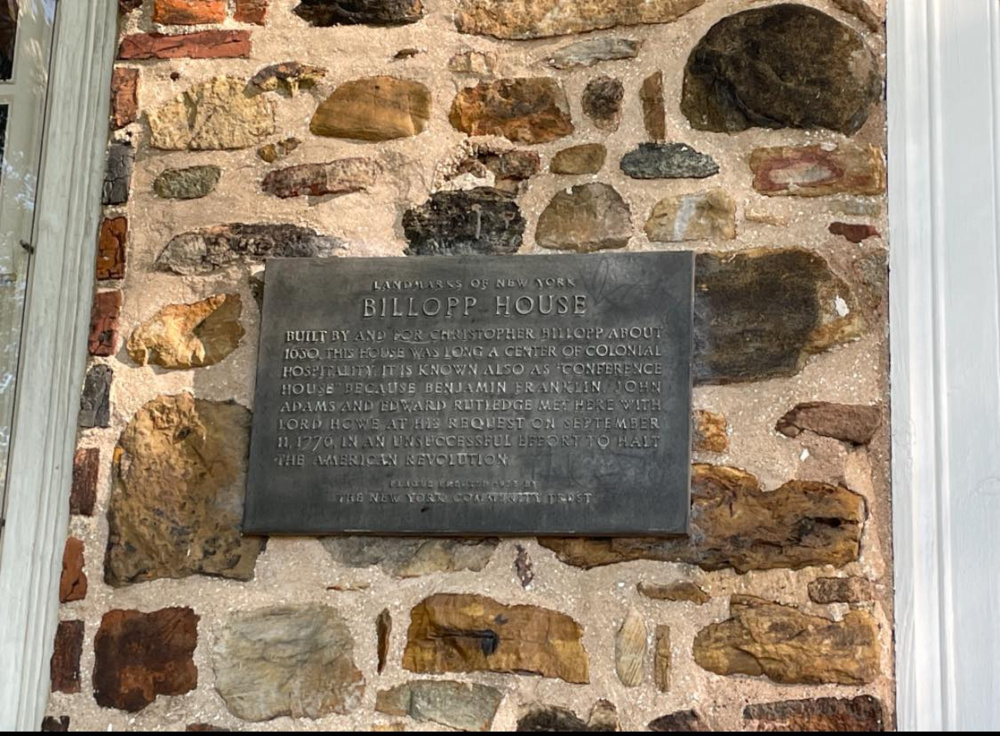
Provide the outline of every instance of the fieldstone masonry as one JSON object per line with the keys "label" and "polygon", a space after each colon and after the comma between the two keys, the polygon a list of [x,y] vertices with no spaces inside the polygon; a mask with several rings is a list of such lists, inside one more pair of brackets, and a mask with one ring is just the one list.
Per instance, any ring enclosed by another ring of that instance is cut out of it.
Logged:
{"label": "fieldstone masonry", "polygon": [[[100,241],[94,244],[99,284],[91,317],[90,368],[81,415],[51,700],[44,730],[515,730],[526,731],[883,730],[895,723],[888,452],[884,53],[884,0],[286,0],[122,0]],[[274,257],[479,255],[487,279],[492,258],[528,258],[543,252],[696,250],[694,440],[691,535],[684,539],[259,539],[240,533],[265,259]]]}

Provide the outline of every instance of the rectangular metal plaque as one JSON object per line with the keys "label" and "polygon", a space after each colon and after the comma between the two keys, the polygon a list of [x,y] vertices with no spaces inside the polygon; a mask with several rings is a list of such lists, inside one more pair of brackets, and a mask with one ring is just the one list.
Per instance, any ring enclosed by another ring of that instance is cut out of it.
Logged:
{"label": "rectangular metal plaque", "polygon": [[632,536],[686,534],[689,505],[692,325],[694,257],[690,252],[645,254],[349,259],[285,259],[267,263],[244,530],[250,533],[289,534],[544,535]]}

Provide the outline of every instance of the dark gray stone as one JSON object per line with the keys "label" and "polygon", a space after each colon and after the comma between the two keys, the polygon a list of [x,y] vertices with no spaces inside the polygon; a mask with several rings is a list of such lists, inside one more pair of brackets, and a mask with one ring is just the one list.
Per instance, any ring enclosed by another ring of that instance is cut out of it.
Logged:
{"label": "dark gray stone", "polygon": [[102,193],[102,204],[106,206],[122,205],[128,202],[135,156],[135,152],[131,144],[123,142],[113,142],[108,149],[107,165]]}
{"label": "dark gray stone", "polygon": [[340,239],[318,234],[314,229],[288,224],[248,224],[236,223],[205,228],[181,234],[172,239],[157,259],[155,269],[183,275],[206,274],[231,265],[244,262],[257,263],[269,258],[306,258],[327,257],[346,246]]}
{"label": "dark gray stone", "polygon": [[516,252],[521,247],[526,223],[514,196],[485,186],[471,190],[437,192],[424,204],[409,210],[404,214],[402,223],[409,245],[407,255],[504,255]]}
{"label": "dark gray stone", "polygon": [[592,66],[597,63],[605,61],[629,59],[637,57],[643,41],[624,38],[605,37],[580,41],[561,48],[554,53],[546,60],[549,65],[560,70]]}
{"label": "dark gray stone", "polygon": [[859,130],[883,90],[878,60],[859,33],[822,12],[800,4],[779,4],[733,14],[714,25],[691,53],[686,67],[681,109],[696,129],[733,133],[753,127],[778,128],[827,128],[849,135]]}
{"label": "dark gray stone", "polygon": [[303,0],[302,4],[295,8],[294,12],[313,26],[325,27],[343,25],[398,26],[419,22],[423,16],[423,0]]}
{"label": "dark gray stone", "polygon": [[110,420],[110,391],[113,378],[113,371],[111,367],[102,364],[94,366],[88,371],[81,400],[81,408],[79,418],[79,427],[84,428],[108,428]]}
{"label": "dark gray stone", "polygon": [[635,150],[628,153],[621,159],[621,169],[628,176],[635,179],[682,179],[686,178],[701,179],[710,177],[719,173],[719,166],[711,156],[699,152],[684,143],[643,143]]}

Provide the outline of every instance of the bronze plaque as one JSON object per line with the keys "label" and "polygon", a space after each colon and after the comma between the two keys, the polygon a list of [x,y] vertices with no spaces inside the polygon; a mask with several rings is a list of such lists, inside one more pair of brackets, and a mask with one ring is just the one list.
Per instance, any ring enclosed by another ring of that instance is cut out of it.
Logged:
{"label": "bronze plaque", "polygon": [[636,536],[686,534],[689,508],[692,324],[694,256],[690,252],[645,254],[349,259],[279,259],[267,264],[244,530],[250,534],[535,535]]}

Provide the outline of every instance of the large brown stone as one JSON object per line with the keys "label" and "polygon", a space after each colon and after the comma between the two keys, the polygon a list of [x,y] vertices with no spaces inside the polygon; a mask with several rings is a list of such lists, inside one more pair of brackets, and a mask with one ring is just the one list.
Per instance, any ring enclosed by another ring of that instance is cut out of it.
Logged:
{"label": "large brown stone", "polygon": [[666,142],[666,115],[663,84],[663,73],[658,71],[645,79],[640,90],[640,99],[642,107],[644,127],[650,140],[654,142]]}
{"label": "large brown stone", "polygon": [[572,175],[596,174],[604,167],[608,149],[602,144],[596,144],[585,144],[563,149],[555,154],[550,164],[550,171],[555,174]]}
{"label": "large brown stone", "polygon": [[50,668],[51,678],[51,688],[53,692],[68,694],[74,694],[81,691],[80,665],[85,631],[85,625],[83,621],[73,621],[60,621],[57,628]]}
{"label": "large brown stone", "polygon": [[769,196],[785,196],[816,197],[837,194],[849,194],[873,196],[884,194],[886,185],[886,171],[882,151],[875,147],[850,143],[834,147],[814,146],[760,148],[753,151],[750,158],[750,166],[754,174],[753,186],[757,191]]}
{"label": "large brown stone", "polygon": [[408,716],[420,722],[431,722],[464,731],[489,731],[504,694],[493,687],[450,681],[413,681],[378,693],[375,708],[378,712],[396,716]]}
{"label": "large brown stone", "polygon": [[281,198],[290,198],[304,196],[342,195],[362,191],[375,184],[380,171],[380,165],[374,159],[364,158],[348,158],[325,163],[305,164],[272,171],[262,181],[262,191]]}
{"label": "large brown stone", "polygon": [[885,732],[885,722],[883,709],[879,700],[869,695],[863,695],[852,699],[825,698],[746,705],[743,712],[744,723],[749,730],[772,732]]}
{"label": "large brown stone", "polygon": [[487,35],[502,39],[532,39],[571,34],[631,25],[669,23],[704,3],[706,0],[461,0],[456,18],[456,24],[460,32],[472,34]]}
{"label": "large brown stone", "polygon": [[213,657],[215,688],[232,714],[246,721],[261,722],[281,717],[318,719],[331,714],[349,715],[359,707],[365,690],[365,678],[354,662],[354,642],[347,624],[337,610],[320,604],[278,607],[232,614],[223,624],[214,648]]}
{"label": "large brown stone", "polygon": [[169,608],[150,613],[128,610],[112,610],[104,615],[94,643],[95,661],[93,677],[94,696],[99,706],[135,713],[150,705],[159,695],[170,696],[182,695],[195,689],[198,681],[198,672],[192,657],[197,644],[197,625],[200,618],[189,608]]}
{"label": "large brown stone", "polygon": [[119,47],[118,59],[125,60],[173,59],[177,58],[204,59],[248,58],[251,51],[250,35],[247,31],[231,30],[212,30],[199,32],[171,35],[156,33],[144,33],[128,35],[123,38]]}
{"label": "large brown stone", "polygon": [[726,255],[702,254],[696,259],[694,376],[697,384],[724,384],[792,376],[803,368],[809,356],[858,338],[863,333],[864,323],[850,288],[833,272],[822,258],[805,250],[771,250],[761,249]]}
{"label": "large brown stone", "polygon": [[220,294],[192,304],[167,305],[136,329],[128,340],[127,349],[132,359],[140,366],[151,364],[170,369],[185,369],[215,365],[230,355],[238,346],[245,332],[240,322],[242,307],[240,294]]}
{"label": "large brown stone", "polygon": [[882,424],[882,411],[879,406],[838,404],[827,402],[806,402],[797,405],[780,419],[775,427],[777,431],[789,437],[796,437],[804,431],[810,431],[820,435],[859,445],[868,444]]}
{"label": "large brown stone", "polygon": [[625,248],[632,236],[631,212],[627,203],[611,185],[596,182],[575,186],[557,193],[539,217],[535,235],[536,243],[541,247],[558,250],[572,250],[585,253],[609,249]]}
{"label": "large brown stone", "polygon": [[105,561],[105,578],[108,585],[119,586],[162,578],[183,578],[197,573],[249,581],[264,540],[240,536],[245,489],[245,466],[249,448],[250,411],[233,402],[223,403],[197,399],[185,393],[173,396],[161,396],[142,406],[124,431],[115,452],[114,487],[108,515],[109,538]]}
{"label": "large brown stone", "polygon": [[561,679],[571,683],[589,683],[589,660],[582,644],[583,627],[564,614],[532,606],[506,606],[484,596],[439,594],[426,599],[413,608],[403,663],[405,669],[419,673],[435,674],[483,671],[522,674],[532,674]]}
{"label": "large brown stone", "polygon": [[66,540],[63,558],[59,589],[59,599],[61,604],[85,599],[88,588],[88,579],[84,571],[85,564],[84,553],[84,542],[77,538],[71,537]]}
{"label": "large brown stone", "polygon": [[772,492],[763,492],[754,476],[738,469],[707,465],[694,465],[692,477],[691,533],[687,539],[635,538],[596,539],[542,538],[539,543],[555,552],[562,562],[587,569],[599,566],[643,559],[694,564],[706,570],[734,569],[738,572],[826,565],[842,566],[857,559],[866,511],[864,498],[845,488],[814,482],[792,481]]}
{"label": "large brown stone", "polygon": [[466,570],[480,572],[486,567],[499,544],[499,539],[441,539],[374,537],[330,537],[322,539],[322,544],[334,561],[352,568],[377,566],[388,575],[401,578],[414,578],[433,573]]}
{"label": "large brown stone", "polygon": [[319,107],[310,122],[310,130],[314,135],[369,141],[383,141],[419,135],[426,129],[430,119],[431,94],[427,87],[418,82],[387,76],[377,76],[342,83]]}
{"label": "large brown stone", "polygon": [[148,117],[151,131],[151,146],[166,150],[228,150],[245,148],[257,145],[275,131],[275,115],[273,102],[265,96],[248,94],[244,80],[231,77],[216,77],[195,85],[172,101],[151,112]]}
{"label": "large brown stone", "polygon": [[477,86],[464,89],[458,93],[452,105],[449,118],[453,127],[472,136],[501,136],[513,141],[532,144],[549,142],[572,134],[574,129],[565,92],[557,80],[549,78],[517,78],[499,80],[492,82],[480,82]]}
{"label": "large brown stone", "polygon": [[533,703],[522,709],[516,728],[516,732],[618,732],[620,728],[616,707],[607,700],[600,700],[592,707],[589,719],[585,721],[570,710],[556,706],[547,705],[540,703]]}
{"label": "large brown stone", "polygon": [[826,14],[805,5],[788,3],[752,9],[732,15],[714,25],[691,53],[686,67],[681,108],[694,128],[719,132],[737,132],[752,127],[781,128],[826,128],[850,135],[857,131],[867,119],[872,106],[881,97],[882,81],[878,60],[860,34]]}
{"label": "large brown stone", "polygon": [[804,614],[793,608],[750,596],[733,595],[730,604],[730,619],[701,630],[694,640],[694,659],[702,668],[720,675],[737,675],[764,676],[783,684],[827,684],[860,685],[871,683],[880,673],[880,646],[877,624],[869,612],[851,611],[840,621]]}
{"label": "large brown stone", "polygon": [[584,112],[598,129],[606,133],[614,132],[619,128],[622,112],[622,104],[624,97],[624,86],[619,79],[606,76],[600,76],[589,81],[584,89],[581,102]]}

